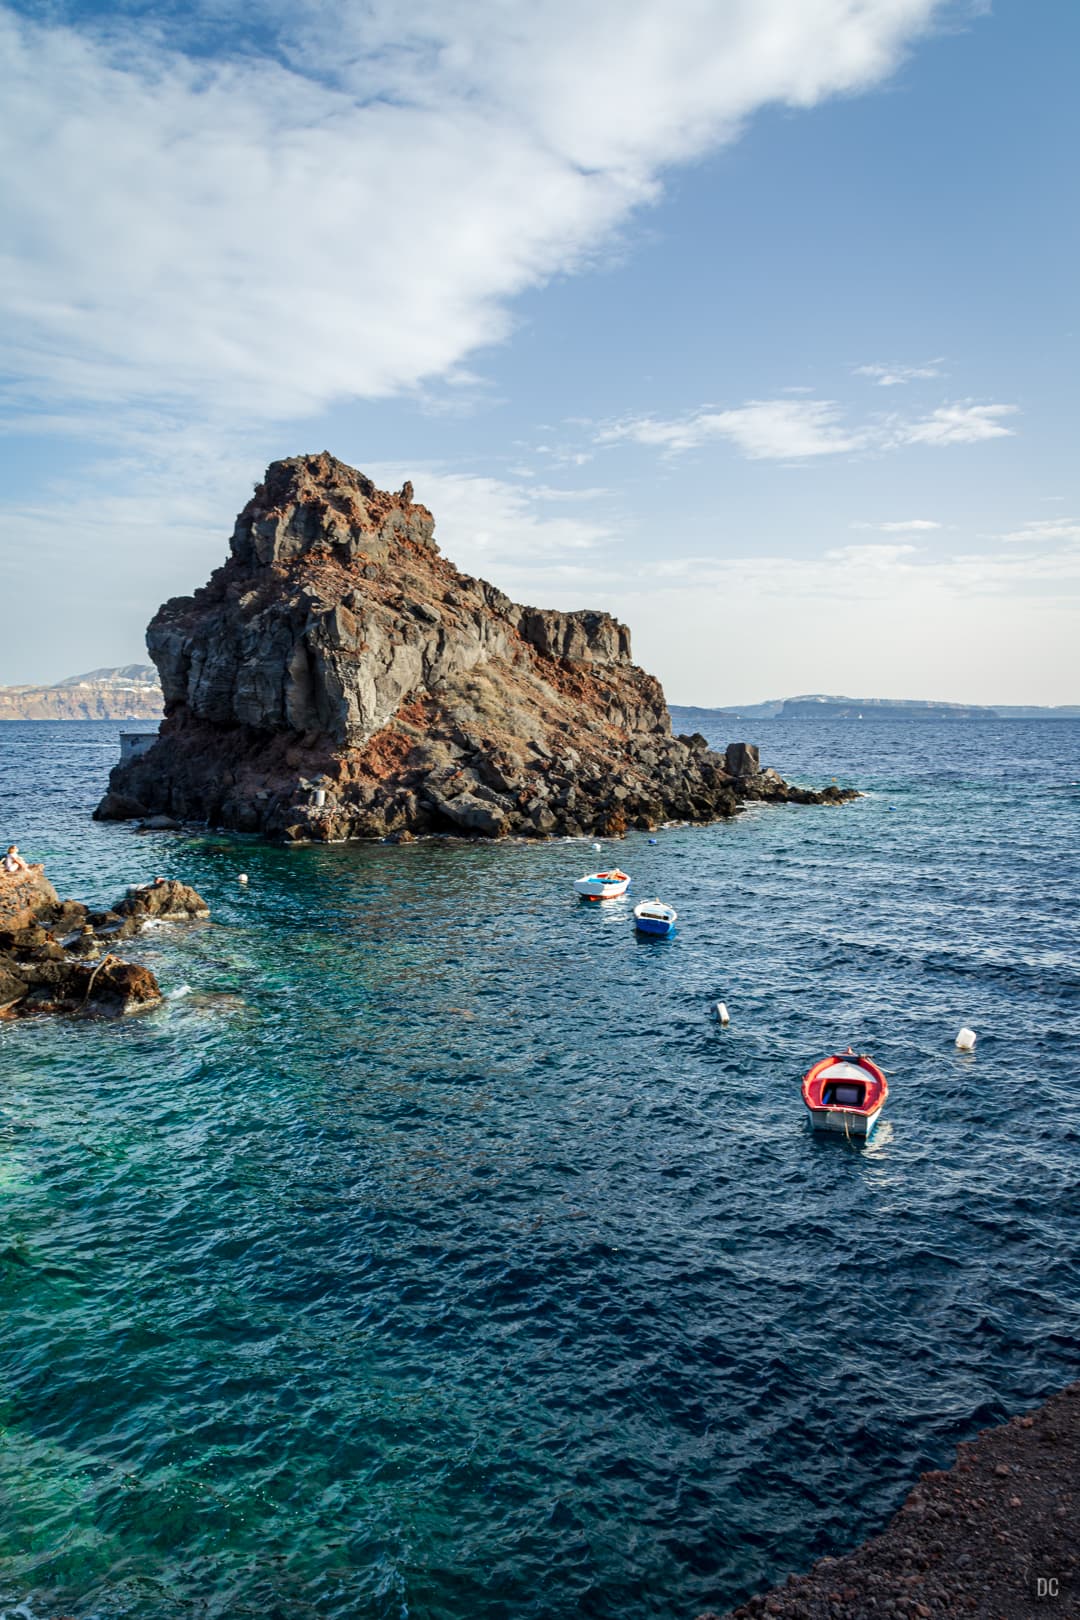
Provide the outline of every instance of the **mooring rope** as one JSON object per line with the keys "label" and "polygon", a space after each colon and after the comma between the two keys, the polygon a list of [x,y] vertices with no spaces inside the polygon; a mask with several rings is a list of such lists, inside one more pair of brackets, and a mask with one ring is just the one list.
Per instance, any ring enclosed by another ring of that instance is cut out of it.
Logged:
{"label": "mooring rope", "polygon": [[85,1006],[88,1000],[95,980],[98,973],[107,965],[111,962],[118,960],[113,953],[107,953],[92,971],[88,983],[87,988],[80,1006]]}

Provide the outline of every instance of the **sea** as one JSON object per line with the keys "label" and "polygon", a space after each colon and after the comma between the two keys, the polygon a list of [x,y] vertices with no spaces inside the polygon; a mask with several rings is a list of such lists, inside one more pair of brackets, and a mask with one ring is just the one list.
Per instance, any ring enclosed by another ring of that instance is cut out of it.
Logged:
{"label": "sea", "polygon": [[[864,796],[842,807],[756,806],[727,823],[588,841],[274,847],[208,830],[144,834],[89,819],[119,748],[114,723],[0,724],[0,837],[41,861],[62,894],[104,905],[156,874],[192,883],[213,908],[210,922],[147,931],[128,950],[160,977],[163,1005],[126,1021],[0,1022],[0,1615],[6,1620],[572,1620],[693,1620],[877,1531],[923,1471],[951,1463],[958,1443],[1030,1406],[1080,1374],[1080,723],[1065,721],[758,721],[754,729],[682,709],[677,729],[760,743],[763,760],[797,783],[855,785]],[[869,1145],[811,1133],[798,1089],[809,1064],[850,1044],[886,1069],[892,1094]],[[630,899],[599,907],[578,903],[572,881],[615,859],[633,875]],[[670,942],[634,935],[632,899],[658,896],[679,910]],[[973,1054],[955,1048],[962,1025],[978,1032]]]}

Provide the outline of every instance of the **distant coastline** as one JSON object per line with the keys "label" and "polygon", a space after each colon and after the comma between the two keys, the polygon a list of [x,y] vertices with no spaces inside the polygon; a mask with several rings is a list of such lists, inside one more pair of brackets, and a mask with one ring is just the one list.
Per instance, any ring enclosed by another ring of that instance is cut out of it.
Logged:
{"label": "distant coastline", "polygon": [[51,685],[23,685],[0,687],[0,721],[53,720],[57,721],[90,720],[100,721],[161,720],[164,710],[162,693],[156,670],[151,665],[128,665],[96,669]]}
{"label": "distant coastline", "polygon": [[1080,719],[1080,704],[1052,706],[1020,705],[966,705],[942,701],[858,698],[819,694],[808,694],[784,699],[769,700],[756,704],[715,707],[669,704],[671,714],[706,714],[717,718],[746,721],[779,719],[790,720],[857,720],[863,718],[904,721],[917,720],[943,720]]}

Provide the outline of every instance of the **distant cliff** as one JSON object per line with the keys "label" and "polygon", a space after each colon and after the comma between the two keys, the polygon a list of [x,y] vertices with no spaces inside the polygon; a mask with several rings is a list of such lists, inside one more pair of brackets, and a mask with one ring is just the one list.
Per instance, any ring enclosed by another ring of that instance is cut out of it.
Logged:
{"label": "distant cliff", "polygon": [[758,767],[756,751],[738,746],[713,754],[703,737],[674,738],[660,683],[632,662],[628,629],[600,610],[565,613],[520,606],[490,584],[463,574],[438,553],[431,512],[414,500],[411,483],[393,495],[326,453],[274,462],[235,523],[228,560],[195,595],[167,601],[148,626],[147,646],[161,675],[167,715],[154,746],[115,767],[98,818],[123,819],[159,812],[293,840],[456,832],[476,836],[614,833],[671,819],[702,821],[731,814],[745,798],[818,799]]}
{"label": "distant cliff", "polygon": [[50,686],[27,685],[0,687],[0,720],[154,720],[162,718],[163,698],[156,672],[152,666],[134,664],[120,667],[97,669]]}

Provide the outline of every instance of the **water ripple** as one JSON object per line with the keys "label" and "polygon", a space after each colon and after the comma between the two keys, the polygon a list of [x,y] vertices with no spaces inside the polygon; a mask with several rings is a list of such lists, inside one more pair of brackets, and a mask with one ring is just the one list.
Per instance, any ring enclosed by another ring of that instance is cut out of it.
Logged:
{"label": "water ripple", "polygon": [[[1075,1051],[1080,1034],[1080,929],[1075,912],[1080,726],[820,726],[761,728],[771,761],[800,779],[853,779],[874,791],[847,810],[755,809],[731,825],[630,839],[619,851],[637,886],[677,902],[681,932],[669,945],[635,941],[628,904],[584,909],[568,893],[589,852],[580,844],[271,850],[210,835],[145,836],[85,821],[116,746],[111,726],[0,727],[0,791],[26,807],[15,835],[72,892],[102,903],[151,870],[186,877],[211,899],[212,927],[156,930],[135,947],[171,994],[162,1009],[124,1025],[0,1026],[0,1294],[7,1311],[0,1391],[0,1614],[98,1616],[417,1620],[642,1620],[716,1607],[879,1524],[919,1470],[945,1462],[956,1442],[1075,1375],[1080,1339]],[[802,1120],[796,1084],[810,1057],[847,1041],[874,1051],[893,1081],[887,1120],[869,1148],[812,1138]],[[974,1057],[951,1046],[961,1022],[980,1030]],[[65,791],[19,799],[29,773]],[[719,998],[733,1009],[727,1030],[710,1015]]]}

